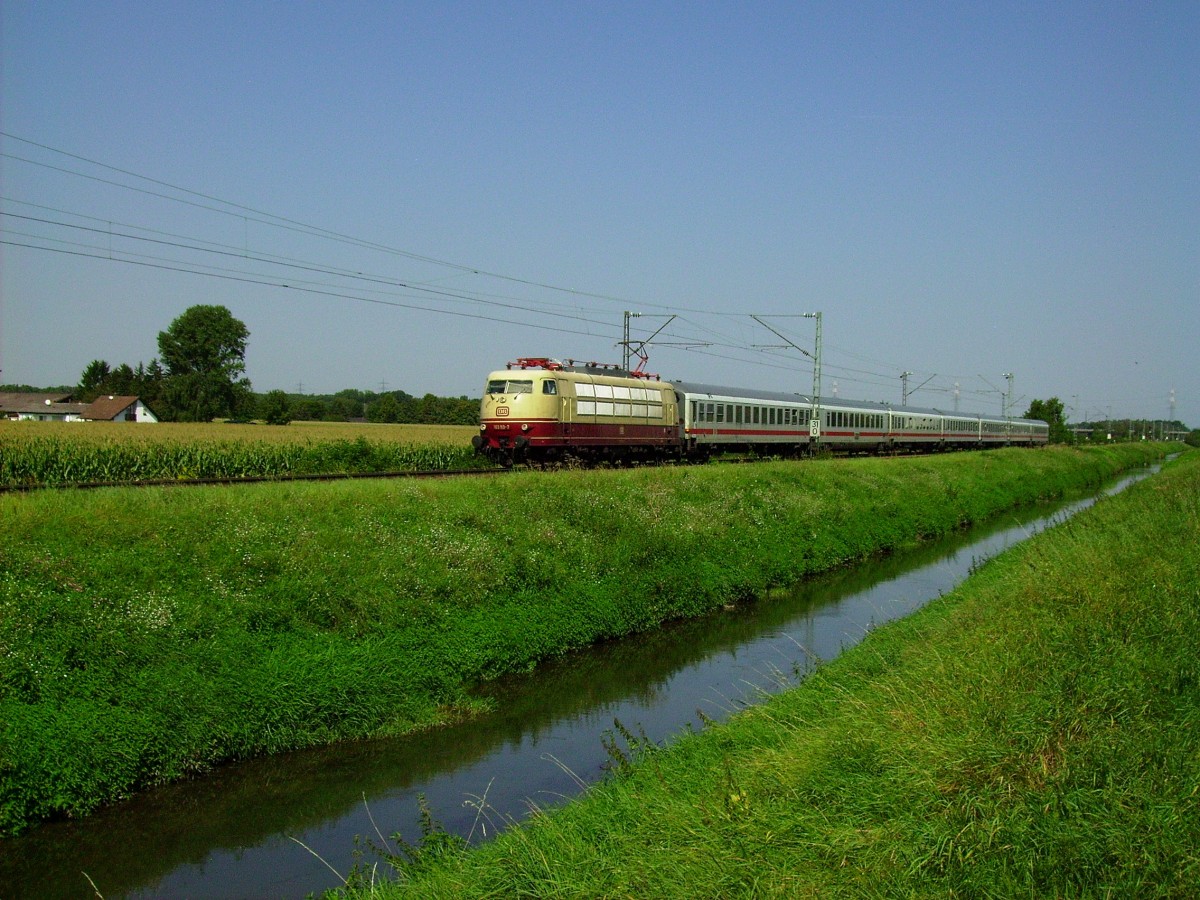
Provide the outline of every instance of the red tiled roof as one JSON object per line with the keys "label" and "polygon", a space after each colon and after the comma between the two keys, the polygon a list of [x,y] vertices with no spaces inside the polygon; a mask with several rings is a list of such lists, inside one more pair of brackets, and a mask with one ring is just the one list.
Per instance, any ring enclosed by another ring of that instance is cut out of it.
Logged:
{"label": "red tiled roof", "polygon": [[82,413],[83,418],[94,420],[109,421],[114,419],[136,403],[138,399],[136,396],[110,396],[101,396],[85,407]]}

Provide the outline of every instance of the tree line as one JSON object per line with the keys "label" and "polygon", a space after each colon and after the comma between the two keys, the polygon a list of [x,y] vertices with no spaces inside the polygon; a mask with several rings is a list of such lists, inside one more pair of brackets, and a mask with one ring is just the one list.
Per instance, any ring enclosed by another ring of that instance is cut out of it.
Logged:
{"label": "tree line", "polygon": [[277,390],[256,394],[245,376],[245,353],[250,331],[223,306],[200,305],[189,308],[158,335],[159,356],[146,363],[112,365],[100,358],[88,363],[71,393],[78,402],[90,402],[100,396],[137,396],[163,421],[211,421],[217,418],[245,421],[260,419],[274,425],[303,420],[430,424],[477,424],[479,401],[464,397],[446,398],[428,394],[419,398],[400,390],[378,393],[349,389],[330,395],[300,395]]}
{"label": "tree line", "polygon": [[257,417],[269,423],[277,423],[282,419],[289,421],[363,421],[381,423],[474,425],[478,423],[480,400],[466,397],[441,397],[428,393],[418,398],[401,390],[378,393],[347,388],[332,395],[293,394],[278,390],[256,396],[258,403]]}
{"label": "tree line", "polygon": [[1182,421],[1151,420],[1131,418],[1067,424],[1063,402],[1055,396],[1045,400],[1033,400],[1023,418],[1040,419],[1047,422],[1050,428],[1049,438],[1052,443],[1098,443],[1131,441],[1176,439],[1179,434],[1184,433],[1184,441],[1191,446],[1200,446],[1200,429],[1189,430]]}

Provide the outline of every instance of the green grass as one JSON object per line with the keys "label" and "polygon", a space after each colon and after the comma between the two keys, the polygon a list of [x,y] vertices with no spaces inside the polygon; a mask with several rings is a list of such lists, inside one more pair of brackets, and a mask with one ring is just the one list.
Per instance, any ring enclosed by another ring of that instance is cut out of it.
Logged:
{"label": "green grass", "polygon": [[529,669],[550,656],[753,597],[802,577],[929,537],[1009,507],[1099,479],[1156,454],[1155,448],[1130,445],[1122,449],[1006,451],[927,458],[514,475],[486,480],[258,485],[187,490],[127,489],[0,496],[0,835],[49,817],[78,816],[136,790],[206,770],[224,761],[353,738],[401,733],[472,713],[465,691],[480,680]]}
{"label": "green grass", "polygon": [[987,563],[959,588],[902,621],[880,629],[800,684],[725,723],[679,739],[666,748],[636,747],[618,774],[564,807],[540,813],[474,850],[434,833],[427,847],[409,848],[395,860],[405,880],[387,885],[361,883],[351,895],[387,898],[549,896],[614,897],[1195,897],[1200,879],[1200,575],[1200,457],[1193,453],[1146,481]]}

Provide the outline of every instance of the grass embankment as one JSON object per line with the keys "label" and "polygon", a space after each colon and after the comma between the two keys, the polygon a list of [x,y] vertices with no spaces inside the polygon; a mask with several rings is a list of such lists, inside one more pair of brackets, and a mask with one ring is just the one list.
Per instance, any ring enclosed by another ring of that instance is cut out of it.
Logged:
{"label": "grass embankment", "polygon": [[528,669],[548,656],[762,594],[767,589],[983,518],[1002,509],[1089,483],[1155,455],[1154,447],[1132,446],[1091,450],[998,451],[945,457],[511,475],[490,480],[259,485],[191,490],[127,489],[0,496],[0,833],[11,833],[48,816],[80,815],[137,789],[204,770],[223,761],[345,739],[404,732],[464,714],[466,687],[502,673]]}
{"label": "grass embankment", "polygon": [[469,426],[379,425],[325,423],[299,423],[284,427],[261,427],[242,424],[118,423],[81,422],[57,423],[0,421],[0,488],[20,488],[115,482],[278,477],[323,474],[349,474],[477,468],[487,464],[470,448],[469,439],[477,430]]}
{"label": "grass embankment", "polygon": [[642,748],[622,772],[566,806],[538,815],[472,851],[444,838],[401,856],[404,883],[363,885],[350,895],[392,898],[537,896],[776,897],[1195,897],[1200,883],[1200,616],[1200,455],[1191,454],[1157,475],[987,563],[957,590],[901,621],[884,627],[792,689],[725,723],[681,738],[665,749]]}

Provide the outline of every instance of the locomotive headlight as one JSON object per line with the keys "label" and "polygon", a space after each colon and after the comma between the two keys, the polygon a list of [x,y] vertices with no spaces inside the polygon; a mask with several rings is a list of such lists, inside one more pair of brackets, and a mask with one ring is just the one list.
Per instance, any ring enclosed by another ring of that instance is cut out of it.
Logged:
{"label": "locomotive headlight", "polygon": [[521,425],[521,431],[526,432],[524,431],[528,431],[530,427],[528,423],[525,423]]}
{"label": "locomotive headlight", "polygon": [[487,427],[486,423],[481,423],[479,427],[480,432],[486,431]]}

